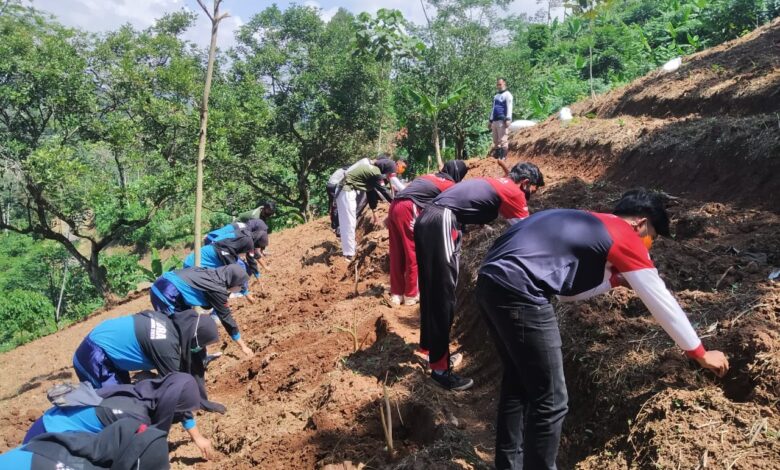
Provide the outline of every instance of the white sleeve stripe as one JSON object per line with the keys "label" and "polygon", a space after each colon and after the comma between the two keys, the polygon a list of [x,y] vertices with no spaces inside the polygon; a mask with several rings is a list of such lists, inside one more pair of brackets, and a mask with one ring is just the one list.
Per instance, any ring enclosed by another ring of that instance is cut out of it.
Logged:
{"label": "white sleeve stripe", "polygon": [[621,273],[663,329],[675,342],[681,348],[687,352],[695,349],[702,343],[679,304],[666,287],[657,270],[648,268]]}

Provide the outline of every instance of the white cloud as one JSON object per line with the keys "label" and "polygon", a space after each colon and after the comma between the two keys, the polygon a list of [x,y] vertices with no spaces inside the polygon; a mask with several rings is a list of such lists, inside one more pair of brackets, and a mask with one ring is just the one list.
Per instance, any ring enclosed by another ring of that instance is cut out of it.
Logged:
{"label": "white cloud", "polygon": [[322,20],[328,23],[332,17],[337,13],[340,7],[336,6],[329,8],[323,8],[320,2],[316,0],[307,0],[302,4],[309,7],[317,8],[320,11],[319,15]]}
{"label": "white cloud", "polygon": [[[54,15],[58,21],[67,26],[75,27],[92,32],[104,32],[114,30],[125,24],[129,24],[138,29],[143,29],[148,27],[165,14],[183,9],[193,11],[198,15],[195,25],[186,32],[184,37],[196,43],[201,47],[207,47],[210,40],[210,22],[200,9],[194,10],[183,0],[28,0],[35,8],[46,11]],[[240,16],[231,16],[221,22],[217,46],[226,50],[235,43],[234,33],[243,23]]]}

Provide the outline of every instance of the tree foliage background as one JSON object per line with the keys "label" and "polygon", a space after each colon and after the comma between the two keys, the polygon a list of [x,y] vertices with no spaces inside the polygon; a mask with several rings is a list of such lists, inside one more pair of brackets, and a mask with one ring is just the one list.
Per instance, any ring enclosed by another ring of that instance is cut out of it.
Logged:
{"label": "tree foliage background", "polygon": [[[780,0],[538,0],[539,12],[532,17],[506,15],[509,0],[423,0],[426,22],[411,24],[395,9],[355,15],[342,9],[326,22],[316,8],[299,5],[264,8],[239,29],[234,49],[220,51],[212,92],[206,165],[206,230],[231,221],[233,216],[271,198],[279,204],[279,214],[271,223],[276,228],[293,225],[326,213],[325,180],[335,168],[385,151],[410,161],[412,174],[434,169],[437,144],[443,160],[484,155],[489,145],[487,121],[497,77],[505,77],[515,98],[515,118],[541,119],[582,98],[622,85],[672,59],[743,35],[780,14]],[[9,348],[83,316],[108,299],[124,295],[147,276],[137,261],[152,248],[177,247],[191,238],[199,103],[207,54],[181,35],[194,24],[194,13],[183,10],[158,19],[153,26],[141,31],[128,26],[101,35],[62,26],[51,16],[12,0],[0,12],[0,230],[0,346]]]}

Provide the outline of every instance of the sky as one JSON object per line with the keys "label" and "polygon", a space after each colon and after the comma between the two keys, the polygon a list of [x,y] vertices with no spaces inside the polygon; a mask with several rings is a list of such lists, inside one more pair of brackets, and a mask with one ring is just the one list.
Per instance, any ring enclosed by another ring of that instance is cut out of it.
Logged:
{"label": "sky", "polygon": [[[62,24],[93,32],[109,31],[128,23],[139,29],[148,27],[158,18],[166,13],[186,8],[199,13],[197,23],[185,34],[186,38],[204,47],[208,44],[210,27],[208,19],[202,13],[196,0],[25,0],[25,4],[30,4],[39,9],[53,14]],[[406,18],[417,23],[422,23],[426,20],[419,0],[299,0],[295,2],[286,0],[272,1],[246,0],[223,0],[221,10],[230,13],[229,17],[220,24],[220,33],[218,39],[218,48],[227,49],[235,43],[234,32],[254,15],[275,2],[282,10],[292,3],[304,4],[319,8],[323,19],[328,20],[342,7],[355,13],[366,11],[373,13],[382,8],[399,9]],[[513,14],[526,13],[531,16],[542,7],[536,0],[513,0],[506,12]],[[207,6],[211,6],[213,0],[203,0]]]}

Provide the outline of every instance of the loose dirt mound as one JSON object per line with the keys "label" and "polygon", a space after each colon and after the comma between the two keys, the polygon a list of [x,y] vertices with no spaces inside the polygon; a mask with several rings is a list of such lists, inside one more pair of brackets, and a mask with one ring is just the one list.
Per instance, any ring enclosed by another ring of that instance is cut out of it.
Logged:
{"label": "loose dirt mound", "polygon": [[742,38],[684,58],[681,68],[672,73],[654,72],[620,89],[573,105],[574,119],[566,128],[555,116],[533,128],[520,131],[511,138],[514,151],[528,159],[555,164],[557,170],[595,180],[606,180],[625,185],[641,185],[657,187],[687,197],[740,204],[744,207],[763,207],[771,210],[777,205],[780,188],[780,136],[780,18]]}

